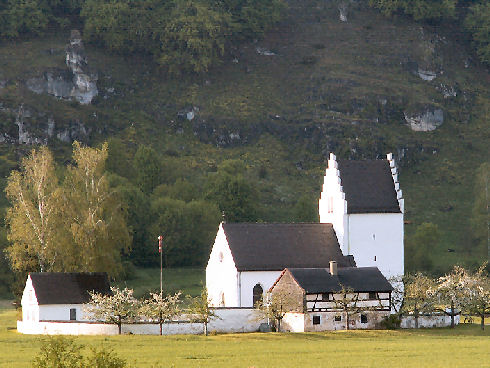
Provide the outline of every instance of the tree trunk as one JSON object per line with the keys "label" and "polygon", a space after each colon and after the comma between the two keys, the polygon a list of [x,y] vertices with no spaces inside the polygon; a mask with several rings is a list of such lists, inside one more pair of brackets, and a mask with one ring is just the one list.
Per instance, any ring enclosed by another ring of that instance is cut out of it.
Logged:
{"label": "tree trunk", "polygon": [[281,332],[281,318],[278,318],[277,321],[278,322],[277,325],[277,331],[275,332]]}
{"label": "tree trunk", "polygon": [[159,317],[160,327],[159,325],[160,329],[160,336],[162,336],[162,324],[163,326],[162,312],[160,312],[160,317],[159,315],[160,319]]}
{"label": "tree trunk", "polygon": [[118,324],[117,322],[118,328],[118,332],[120,336],[122,332],[122,325],[121,316],[118,316]]}
{"label": "tree trunk", "polygon": [[481,316],[481,329],[484,330],[485,324],[485,313],[482,313]]}
{"label": "tree trunk", "polygon": [[349,330],[349,321],[350,323],[349,318],[349,314],[350,313],[346,312],[346,330]]}
{"label": "tree trunk", "polygon": [[451,328],[454,328],[454,314],[455,316],[454,310],[455,310],[454,306],[454,302],[452,300],[451,302]]}
{"label": "tree trunk", "polygon": [[208,336],[208,329],[207,322],[204,322],[204,335],[207,336]]}
{"label": "tree trunk", "polygon": [[419,327],[419,322],[418,318],[419,316],[418,311],[415,307],[414,311],[415,325],[415,329],[418,329]]}

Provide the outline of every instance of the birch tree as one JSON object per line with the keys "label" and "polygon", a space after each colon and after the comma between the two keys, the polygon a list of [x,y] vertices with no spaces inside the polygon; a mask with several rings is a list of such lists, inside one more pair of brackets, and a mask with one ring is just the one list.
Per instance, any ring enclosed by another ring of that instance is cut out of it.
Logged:
{"label": "birch tree", "polygon": [[47,147],[42,147],[38,150],[32,150],[31,154],[22,160],[20,171],[13,171],[8,179],[6,194],[12,205],[7,211],[6,218],[8,229],[8,239],[11,244],[7,249],[7,254],[13,269],[20,271],[61,271],[61,263],[60,254],[65,236],[64,229],[60,222],[59,209],[59,185],[55,170],[53,156]]}
{"label": "birch tree", "polygon": [[180,291],[172,295],[164,296],[158,293],[152,293],[150,299],[145,300],[140,309],[140,314],[144,316],[158,321],[160,328],[160,335],[162,335],[162,327],[164,322],[170,320],[174,317],[178,315],[180,311],[179,305],[181,301],[180,298],[181,293]]}
{"label": "birch tree", "polygon": [[126,288],[122,290],[116,287],[110,287],[111,295],[107,295],[99,293],[90,293],[91,301],[84,306],[84,312],[93,319],[107,323],[116,324],[118,327],[118,333],[121,334],[122,327],[122,323],[131,321],[136,317],[139,307],[139,301],[133,297],[133,290]]}
{"label": "birch tree", "polygon": [[74,165],[68,167],[67,176],[64,183],[64,211],[70,224],[69,229],[75,246],[73,251],[76,253],[80,269],[84,271],[96,272],[103,271],[113,276],[118,274],[121,270],[121,251],[128,251],[131,239],[126,223],[126,211],[117,193],[110,187],[104,170],[107,157],[107,144],[102,145],[102,149],[83,147],[77,141],[73,145],[73,155]]}

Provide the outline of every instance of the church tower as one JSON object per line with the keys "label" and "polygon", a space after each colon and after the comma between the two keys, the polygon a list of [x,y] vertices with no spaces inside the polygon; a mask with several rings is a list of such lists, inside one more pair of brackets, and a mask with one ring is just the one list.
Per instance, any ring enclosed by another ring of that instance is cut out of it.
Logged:
{"label": "church tower", "polygon": [[357,267],[378,267],[386,278],[404,275],[404,201],[398,180],[398,173],[392,154],[388,154],[386,160],[338,160],[332,152],[329,158],[324,180],[319,206],[320,223],[331,223],[335,231],[343,254],[354,256]]}

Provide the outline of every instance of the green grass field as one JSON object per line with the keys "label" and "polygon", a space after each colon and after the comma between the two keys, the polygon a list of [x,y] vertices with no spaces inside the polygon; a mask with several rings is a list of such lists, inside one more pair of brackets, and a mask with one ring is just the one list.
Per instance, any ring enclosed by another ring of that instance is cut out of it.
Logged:
{"label": "green grass field", "polygon": [[[172,268],[163,270],[163,289],[166,294],[181,291],[183,295],[187,295],[195,296],[199,295],[205,282],[205,270],[202,268]],[[138,298],[147,296],[149,292],[159,292],[160,288],[160,268],[136,268],[134,276],[127,280],[114,283],[120,288],[126,287],[134,290],[134,295]]]}
{"label": "green grass field", "polygon": [[[459,326],[453,330],[449,329],[378,331],[341,331],[322,333],[306,333],[302,334],[280,333],[226,334],[206,337],[186,335],[176,336],[145,336],[137,335],[76,337],[76,343],[88,346],[106,346],[131,363],[132,367],[253,367],[257,368],[274,367],[306,367],[310,366],[323,367],[490,367],[490,329],[482,331],[474,324]],[[0,311],[0,367],[29,367],[30,363],[39,351],[41,343],[48,337],[17,334],[15,327],[17,312],[12,309],[5,309],[8,304],[2,303]]]}

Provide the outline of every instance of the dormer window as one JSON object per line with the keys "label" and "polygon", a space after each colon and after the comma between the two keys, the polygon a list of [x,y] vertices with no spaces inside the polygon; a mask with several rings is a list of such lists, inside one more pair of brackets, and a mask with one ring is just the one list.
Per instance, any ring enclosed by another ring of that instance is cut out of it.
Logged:
{"label": "dormer window", "polygon": [[219,262],[222,263],[224,258],[223,252],[220,252],[218,256]]}

